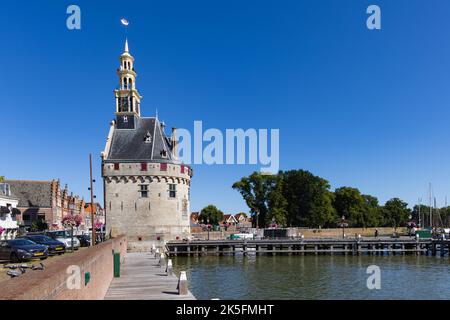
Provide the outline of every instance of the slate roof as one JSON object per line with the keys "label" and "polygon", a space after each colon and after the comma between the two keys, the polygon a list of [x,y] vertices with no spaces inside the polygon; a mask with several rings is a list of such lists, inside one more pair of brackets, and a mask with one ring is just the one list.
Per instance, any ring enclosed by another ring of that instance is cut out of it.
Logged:
{"label": "slate roof", "polygon": [[51,207],[51,195],[52,181],[37,181],[15,180],[6,180],[5,182],[9,184],[11,189],[11,193],[17,198],[19,199],[18,207]]}
{"label": "slate roof", "polygon": [[[177,162],[174,158],[171,152],[172,150],[171,139],[164,134],[160,121],[156,118],[142,118],[136,117],[136,129],[119,129],[115,128],[113,133],[110,150],[106,160],[139,160],[165,162]],[[145,139],[148,134],[150,134],[151,141],[146,143]],[[161,153],[164,149],[166,153],[166,158]]]}

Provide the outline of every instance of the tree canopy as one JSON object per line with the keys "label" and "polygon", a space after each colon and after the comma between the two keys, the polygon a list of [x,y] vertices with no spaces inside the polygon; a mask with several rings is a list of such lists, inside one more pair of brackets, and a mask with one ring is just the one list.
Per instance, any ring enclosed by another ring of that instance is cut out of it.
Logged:
{"label": "tree canopy", "polygon": [[207,206],[201,210],[199,217],[199,221],[202,223],[206,224],[208,223],[212,225],[218,225],[220,221],[222,221],[224,216],[223,212],[219,210],[216,206],[212,205]]}
{"label": "tree canopy", "polygon": [[[398,198],[394,198],[386,202],[384,206],[380,205],[378,199],[374,196],[363,194],[355,187],[338,187],[334,192],[330,190],[330,182],[305,170],[291,170],[286,172],[281,171],[276,175],[266,175],[255,172],[235,183],[231,186],[240,193],[249,208],[251,215],[256,219],[252,219],[255,226],[264,227],[270,225],[274,220],[279,226],[300,227],[337,227],[343,216],[350,227],[379,227],[383,226],[396,227],[405,226],[409,219],[411,212],[407,204]],[[450,208],[445,213],[445,220],[450,214]]]}

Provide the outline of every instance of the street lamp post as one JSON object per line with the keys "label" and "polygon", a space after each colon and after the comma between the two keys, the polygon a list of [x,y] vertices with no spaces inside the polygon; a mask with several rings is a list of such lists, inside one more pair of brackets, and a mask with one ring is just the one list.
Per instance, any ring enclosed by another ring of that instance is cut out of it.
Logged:
{"label": "street lamp post", "polygon": [[343,232],[342,233],[343,239],[345,239],[345,216],[342,216],[341,220],[342,218],[341,224]]}
{"label": "street lamp post", "polygon": [[[71,223],[71,248],[72,254],[74,251],[74,233],[73,231],[74,227],[73,223]],[[74,209],[75,205],[72,203],[69,204],[70,214],[73,218],[74,216]]]}
{"label": "street lamp post", "polygon": [[93,185],[94,179],[93,181],[92,166],[92,156],[93,155],[89,154],[90,170],[90,186],[89,191],[90,189],[91,205],[91,227],[92,231],[91,236],[91,246],[95,246],[96,242],[96,232],[94,224],[95,224],[96,206],[94,203],[94,196]]}

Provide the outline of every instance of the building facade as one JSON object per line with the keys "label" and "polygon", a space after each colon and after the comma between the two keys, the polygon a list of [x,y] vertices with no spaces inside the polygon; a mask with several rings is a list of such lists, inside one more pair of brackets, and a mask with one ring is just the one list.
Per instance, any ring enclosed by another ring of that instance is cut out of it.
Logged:
{"label": "building facade", "polygon": [[11,191],[10,184],[3,182],[0,185],[0,240],[6,240],[13,239],[16,237],[19,226],[17,221],[17,217],[20,216],[20,212],[17,207],[19,200]]}
{"label": "building facade", "polygon": [[192,171],[190,167],[180,162],[176,156],[176,129],[172,129],[171,137],[165,134],[165,125],[157,117],[141,117],[141,97],[137,89],[136,82],[137,74],[134,67],[134,59],[129,52],[127,40],[124,51],[120,58],[120,66],[117,72],[119,79],[119,87],[114,91],[115,97],[115,119],[111,124],[105,148],[101,155],[102,159],[102,175],[104,182],[104,206],[106,218],[106,233],[113,237],[122,234],[128,235],[129,241],[145,241],[149,240],[183,238],[190,234],[190,183],[192,175]]}
{"label": "building facade", "polygon": [[91,215],[93,211],[95,216],[94,218],[95,220],[94,225],[99,229],[99,225],[104,226],[105,224],[105,212],[101,205],[99,203],[95,203],[95,207],[94,205],[93,207],[91,203],[87,203],[85,207],[86,223],[86,224],[90,229],[92,227],[91,222]]}
{"label": "building facade", "polygon": [[[59,180],[38,181],[22,180],[5,180],[10,186],[12,194],[18,199],[17,209],[21,212],[17,220],[19,225],[29,230],[35,222],[45,223],[49,229],[63,229],[62,220],[65,215],[81,215],[84,222],[85,201],[77,196],[70,194],[67,185],[62,190]],[[84,229],[84,223],[78,229]]]}

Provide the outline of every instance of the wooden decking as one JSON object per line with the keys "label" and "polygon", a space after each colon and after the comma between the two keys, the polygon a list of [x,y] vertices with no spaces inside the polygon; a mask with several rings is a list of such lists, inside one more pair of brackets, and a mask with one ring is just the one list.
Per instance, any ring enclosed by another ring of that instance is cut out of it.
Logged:
{"label": "wooden decking", "polygon": [[114,278],[104,300],[195,300],[195,297],[190,293],[185,296],[178,295],[177,287],[178,281],[177,276],[167,276],[165,272],[165,266],[161,267],[158,266],[158,260],[150,253],[127,253],[124,262],[121,266],[121,274],[120,278]]}

